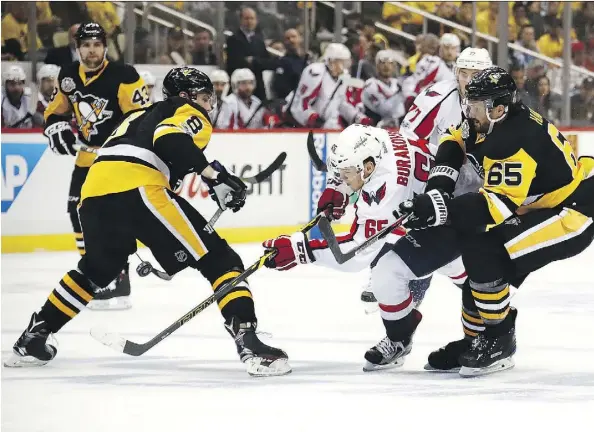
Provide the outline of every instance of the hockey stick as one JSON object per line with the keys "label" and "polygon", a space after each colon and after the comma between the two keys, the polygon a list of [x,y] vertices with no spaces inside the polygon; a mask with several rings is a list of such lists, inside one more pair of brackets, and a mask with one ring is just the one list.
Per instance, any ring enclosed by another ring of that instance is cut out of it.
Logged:
{"label": "hockey stick", "polygon": [[345,253],[341,251],[340,246],[333,231],[329,220],[325,217],[320,218],[318,226],[323,238],[327,241],[329,248],[338,264],[343,264],[362,252],[365,249],[386,236],[393,230],[399,227],[408,220],[409,214],[405,214],[397,218],[397,219],[394,223],[381,230],[358,246]]}
{"label": "hockey stick", "polygon": [[326,163],[322,161],[317,152],[315,146],[313,134],[313,131],[310,130],[308,134],[307,141],[307,150],[313,165],[318,171],[326,172],[328,171]]}
{"label": "hockey stick", "polygon": [[[118,334],[99,329],[91,329],[90,333],[92,337],[107,346],[117,351],[133,356],[140,356],[152,348],[181,327],[209,306],[225,296],[235,287],[264,266],[267,260],[268,260],[276,255],[276,250],[272,250],[265,253],[253,264],[238,276],[220,288],[213,294],[147,342],[139,344],[124,338]],[[322,217],[323,213],[319,213],[309,222],[305,226],[301,228],[301,232],[305,233],[312,229]]]}

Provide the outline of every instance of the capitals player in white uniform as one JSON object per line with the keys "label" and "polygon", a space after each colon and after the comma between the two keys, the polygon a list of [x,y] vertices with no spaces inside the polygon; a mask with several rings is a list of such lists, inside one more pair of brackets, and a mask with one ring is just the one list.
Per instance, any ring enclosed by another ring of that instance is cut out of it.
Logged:
{"label": "capitals player in white uniform", "polygon": [[60,69],[58,66],[51,64],[44,64],[39,70],[37,74],[38,84],[38,91],[36,112],[34,116],[38,124],[43,124],[43,114],[51,100],[54,90],[57,85],[57,80]]}
{"label": "capitals player in white uniform", "polygon": [[148,91],[149,99],[150,103],[153,103],[157,101],[157,95],[154,91],[156,84],[156,78],[150,71],[144,70],[146,71],[138,71],[139,75],[144,81]]}
{"label": "capitals player in white uniform", "polygon": [[[422,317],[416,306],[421,301],[409,289],[410,281],[426,277],[436,271],[457,279],[458,284],[464,282],[465,274],[461,259],[456,248],[455,233],[447,226],[441,232],[429,235],[427,230],[407,233],[401,229],[396,229],[383,240],[377,242],[350,260],[341,265],[336,262],[325,241],[309,240],[300,232],[265,241],[263,245],[266,249],[276,249],[278,253],[266,266],[280,270],[288,270],[298,265],[314,263],[349,272],[357,272],[371,265],[372,271],[372,288],[379,302],[381,316],[387,336],[365,353],[365,371],[401,366],[412,347],[412,337]],[[352,125],[341,132],[328,157],[329,174],[336,187],[352,190],[359,193],[356,209],[356,218],[349,234],[338,238],[343,253],[360,244],[378,231],[395,222],[394,208],[410,197],[423,191],[433,158],[426,145],[426,141],[409,139],[399,133],[364,125]]]}
{"label": "capitals player in white uniform", "polygon": [[[403,83],[403,94],[406,99],[405,103],[407,108],[409,107],[415,97],[424,89],[438,82],[454,79],[453,65],[460,52],[460,40],[455,34],[447,33],[442,36],[439,42],[439,55],[426,54],[417,62],[415,73],[406,78]],[[432,35],[426,35],[422,43],[432,45],[435,43],[436,36]]]}
{"label": "capitals player in white uniform", "polygon": [[323,62],[311,64],[304,69],[295,93],[289,94],[286,99],[290,108],[290,114],[299,125],[312,128],[321,127],[329,129],[342,129],[339,118],[339,106],[344,99],[348,78],[347,72],[350,66],[351,54],[347,47],[342,44],[332,43],[327,46],[323,56]]}
{"label": "capitals player in white uniform", "polygon": [[216,105],[210,113],[209,116],[212,122],[213,128],[218,128],[218,120],[220,115],[221,109],[224,103],[223,100],[227,95],[229,88],[230,78],[226,71],[218,69],[212,72],[209,77],[213,85],[213,86],[217,100]]}
{"label": "capitals player in white uniform", "polygon": [[2,82],[1,107],[2,127],[11,128],[30,128],[34,126],[33,116],[34,112],[31,97],[31,89],[26,86],[26,76],[24,70],[19,66],[9,66],[3,71]]}
{"label": "capitals player in white uniform", "polygon": [[236,69],[231,76],[231,83],[232,93],[224,98],[217,120],[217,127],[224,129],[260,129],[267,127],[274,126],[278,121],[265,107],[260,99],[253,94],[256,84],[256,78],[252,71],[246,68],[241,69]]}

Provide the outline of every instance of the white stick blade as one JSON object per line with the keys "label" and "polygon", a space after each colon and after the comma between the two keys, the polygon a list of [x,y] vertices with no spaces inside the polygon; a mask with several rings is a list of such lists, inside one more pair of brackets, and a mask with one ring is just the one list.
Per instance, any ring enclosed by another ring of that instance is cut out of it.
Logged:
{"label": "white stick blade", "polygon": [[123,352],[126,341],[127,340],[115,333],[106,331],[106,330],[98,328],[92,328],[90,331],[91,336],[98,341],[107,346],[119,352]]}

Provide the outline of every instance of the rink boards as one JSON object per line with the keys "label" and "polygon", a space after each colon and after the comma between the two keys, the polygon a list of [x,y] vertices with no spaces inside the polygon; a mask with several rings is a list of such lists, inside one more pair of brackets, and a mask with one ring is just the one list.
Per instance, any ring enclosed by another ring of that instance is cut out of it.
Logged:
{"label": "rink boards", "polygon": [[[217,223],[217,230],[231,243],[260,241],[283,233],[290,233],[309,220],[315,211],[315,205],[325,184],[325,175],[312,168],[306,148],[307,131],[283,131],[221,132],[214,133],[206,153],[209,160],[217,159],[242,176],[251,176],[269,165],[281,151],[287,152],[287,158],[283,166],[266,181],[249,187],[246,204],[239,214],[225,213]],[[2,133],[1,142],[2,186],[2,252],[28,252],[38,250],[75,250],[69,218],[66,211],[70,177],[74,164],[74,157],[54,155],[47,145],[47,139],[39,132]],[[209,196],[206,188],[194,173],[185,178],[179,194],[185,198],[207,218],[216,211],[216,206]],[[582,129],[563,132],[582,154],[594,155],[594,129]],[[314,135],[316,147],[321,156],[325,158],[326,150],[339,133],[331,131],[319,131]],[[344,218],[338,230],[347,229],[353,215],[351,210]]]}

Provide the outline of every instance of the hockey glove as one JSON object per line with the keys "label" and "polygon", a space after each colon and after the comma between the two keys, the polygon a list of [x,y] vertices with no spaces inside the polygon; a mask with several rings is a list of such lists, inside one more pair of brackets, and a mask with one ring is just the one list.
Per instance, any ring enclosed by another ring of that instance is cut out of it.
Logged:
{"label": "hockey glove", "polygon": [[282,271],[288,270],[299,264],[308,264],[315,261],[305,234],[301,232],[296,232],[290,236],[282,235],[274,239],[267,240],[262,244],[266,249],[266,251],[276,250],[277,254],[273,257],[268,259],[265,264],[266,267]]}
{"label": "hockey glove", "polygon": [[318,201],[317,208],[317,214],[325,210],[326,217],[330,220],[339,220],[345,213],[346,208],[349,202],[349,197],[345,194],[332,188],[326,188],[323,192]]}
{"label": "hockey glove", "polygon": [[246,197],[247,187],[241,179],[228,171],[222,164],[215,160],[209,164],[218,174],[215,179],[207,178],[202,175],[202,180],[209,188],[209,193],[211,197],[217,204],[221,210],[225,210],[229,207],[234,212],[238,211],[244,206]]}
{"label": "hockey glove", "polygon": [[44,135],[49,138],[49,146],[53,152],[62,155],[75,155],[77,151],[73,148],[76,142],[76,138],[69,123],[65,121],[59,121],[48,126],[44,131]]}
{"label": "hockey glove", "polygon": [[400,204],[399,208],[402,214],[411,214],[404,226],[411,229],[423,229],[443,225],[447,222],[448,216],[447,204],[450,199],[449,195],[439,190],[432,190],[428,192],[417,196]]}

